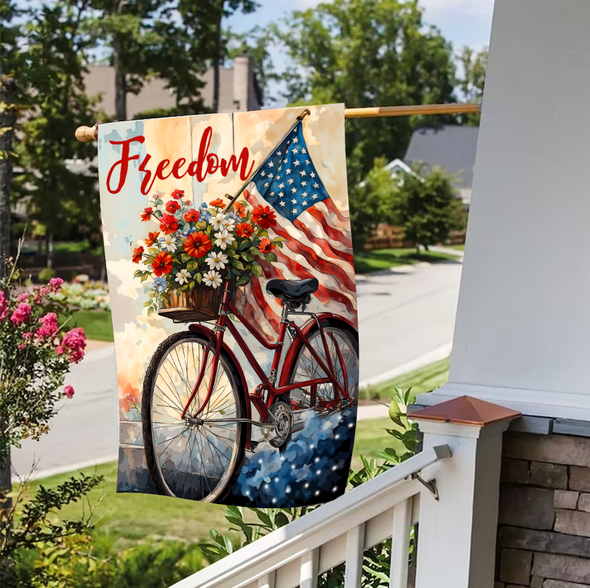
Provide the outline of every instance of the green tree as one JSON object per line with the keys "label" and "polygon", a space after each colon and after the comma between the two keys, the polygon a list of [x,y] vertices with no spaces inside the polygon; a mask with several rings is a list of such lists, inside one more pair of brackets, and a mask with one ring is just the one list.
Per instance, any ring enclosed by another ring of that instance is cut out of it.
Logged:
{"label": "green tree", "polygon": [[461,220],[461,202],[457,197],[453,182],[453,178],[441,168],[434,168],[427,174],[423,174],[424,166],[415,166],[415,174],[404,174],[403,182],[396,193],[393,203],[394,210],[393,217],[394,223],[403,228],[406,237],[413,242],[418,253],[421,245],[427,250],[431,246],[445,241],[452,230],[459,227]]}
{"label": "green tree", "polygon": [[375,160],[374,165],[364,181],[352,188],[349,193],[349,200],[351,215],[351,226],[354,251],[361,251],[366,240],[373,235],[378,223],[387,223],[391,221],[393,212],[393,205],[395,194],[398,188],[396,179],[391,176],[391,172],[385,168],[387,162],[383,157]]}
{"label": "green tree", "polygon": [[40,221],[46,229],[48,267],[52,266],[52,242],[54,233],[74,227],[84,236],[93,236],[97,231],[100,221],[96,185],[87,178],[70,172],[66,161],[76,159],[91,161],[95,155],[95,145],[79,143],[73,135],[76,127],[95,118],[93,105],[85,93],[83,84],[84,54],[92,40],[80,33],[87,0],[69,0],[44,4],[27,12],[27,22],[22,28],[22,49],[29,67],[27,74],[28,91],[34,98],[28,113],[19,120],[19,140],[16,149],[23,172],[14,186],[18,194],[32,197],[31,218]]}
{"label": "green tree", "polygon": [[[301,12],[295,12],[283,23],[272,28],[276,42],[287,50],[291,63],[282,76],[287,86],[287,98],[292,103],[327,103],[342,102],[349,107],[360,107],[454,102],[455,70],[451,46],[436,28],[425,26],[423,12],[415,0],[335,0]],[[346,127],[346,142],[350,184],[360,182],[371,168],[375,158],[385,156],[388,160],[403,156],[417,120],[406,117],[348,120]]]}
{"label": "green tree", "polygon": [[222,27],[223,19],[239,11],[243,13],[252,13],[259,5],[253,0],[200,0],[196,2],[192,0],[179,0],[178,9],[184,28],[189,31],[193,41],[189,46],[188,51],[191,55],[205,57],[213,69],[213,103],[212,108],[213,112],[219,112],[220,73],[220,69],[227,54],[227,37],[224,33]]}
{"label": "green tree", "polygon": [[[480,51],[476,51],[468,47],[463,47],[458,57],[459,69],[462,73],[458,76],[457,85],[458,89],[463,99],[467,102],[481,102],[484,92],[488,53],[487,48]],[[461,123],[466,125],[479,126],[480,117],[480,113],[468,113],[460,116]]]}

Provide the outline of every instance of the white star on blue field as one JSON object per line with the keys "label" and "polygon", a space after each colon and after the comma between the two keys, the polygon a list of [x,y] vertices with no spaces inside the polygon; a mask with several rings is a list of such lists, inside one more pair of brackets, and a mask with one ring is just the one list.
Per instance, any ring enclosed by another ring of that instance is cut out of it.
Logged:
{"label": "white star on blue field", "polygon": [[308,152],[302,132],[302,126],[301,121],[285,138],[272,154],[263,166],[252,179],[262,197],[274,207],[276,211],[292,222],[304,211],[317,203],[330,198],[317,172]]}

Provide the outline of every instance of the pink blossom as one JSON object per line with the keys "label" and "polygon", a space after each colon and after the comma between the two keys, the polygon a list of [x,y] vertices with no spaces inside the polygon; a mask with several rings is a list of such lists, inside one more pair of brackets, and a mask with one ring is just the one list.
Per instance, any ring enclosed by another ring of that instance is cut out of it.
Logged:
{"label": "pink blossom", "polygon": [[9,309],[8,301],[4,292],[0,290],[0,321],[4,320],[6,317],[8,313]]}
{"label": "pink blossom", "polygon": [[37,329],[35,333],[36,337],[41,339],[45,339],[50,338],[56,335],[59,327],[56,313],[51,312],[38,319],[42,326]]}
{"label": "pink blossom", "polygon": [[69,399],[71,399],[74,395],[75,392],[73,387],[70,385],[66,385],[63,391],[65,396]]}
{"label": "pink blossom", "polygon": [[29,297],[29,293],[28,292],[24,292],[20,294],[19,294],[17,298],[18,303],[22,302],[27,301]]}
{"label": "pink blossom", "polygon": [[24,350],[25,349],[25,345],[23,344],[17,344],[17,348],[20,350]]}
{"label": "pink blossom", "polygon": [[62,284],[64,283],[63,279],[59,278],[60,277],[51,278],[48,284],[49,289],[53,292],[58,292],[61,288]]}
{"label": "pink blossom", "polygon": [[23,332],[22,338],[26,341],[30,340],[32,336],[32,333],[30,332],[25,332],[24,334]]}
{"label": "pink blossom", "polygon": [[25,302],[21,302],[17,307],[12,314],[10,318],[11,322],[16,325],[19,325],[29,320],[31,315],[31,306]]}
{"label": "pink blossom", "polygon": [[84,331],[82,328],[75,328],[66,333],[63,338],[60,345],[56,349],[56,354],[58,355],[67,352],[71,361],[78,364],[84,357],[84,350],[86,346],[86,339]]}

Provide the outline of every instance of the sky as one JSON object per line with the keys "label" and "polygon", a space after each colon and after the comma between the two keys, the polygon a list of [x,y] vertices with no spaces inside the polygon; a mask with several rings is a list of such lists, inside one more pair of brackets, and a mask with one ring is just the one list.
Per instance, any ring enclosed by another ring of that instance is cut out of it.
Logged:
{"label": "sky", "polygon": [[[438,26],[445,38],[452,42],[453,46],[457,50],[466,45],[478,50],[488,46],[491,28],[493,5],[493,0],[420,0],[419,4],[424,8],[424,20],[426,24]],[[224,22],[225,26],[237,33],[244,33],[256,26],[264,26],[271,22],[279,20],[293,10],[302,10],[315,7],[322,0],[258,0],[260,7],[255,13],[247,15],[239,14],[232,16]],[[284,61],[279,54],[274,62],[279,71]],[[283,105],[284,101],[277,100],[274,105]],[[275,88],[271,88],[271,93],[276,93]]]}

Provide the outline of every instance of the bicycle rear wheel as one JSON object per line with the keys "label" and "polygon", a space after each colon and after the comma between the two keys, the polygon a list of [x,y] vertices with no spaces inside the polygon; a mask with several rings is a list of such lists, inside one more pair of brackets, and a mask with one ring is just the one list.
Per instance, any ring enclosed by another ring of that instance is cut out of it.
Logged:
{"label": "bicycle rear wheel", "polygon": [[[153,484],[160,494],[208,502],[220,501],[236,480],[243,462],[246,438],[246,424],[231,419],[245,418],[244,400],[245,396],[237,369],[226,354],[221,353],[212,394],[204,410],[195,418],[181,419],[181,415],[200,373],[205,350],[210,341],[198,333],[182,332],[170,336],[159,346],[150,363],[144,381],[142,397],[142,426],[148,471]],[[212,357],[210,353],[203,382],[185,416],[193,417],[206,398],[211,370]]]}
{"label": "bicycle rear wheel", "polygon": [[[321,324],[328,346],[329,354],[334,370],[335,378],[344,390],[348,384],[348,400],[340,393],[337,402],[333,383],[318,384],[314,406],[309,407],[321,410],[338,409],[353,405],[358,402],[359,369],[359,355],[358,334],[353,328],[325,318]],[[291,368],[289,382],[291,383],[308,381],[314,379],[327,377],[326,373],[314,358],[307,346],[302,343]],[[306,337],[316,353],[325,361],[326,354],[321,336],[320,328],[316,327]],[[303,392],[309,403],[311,395],[310,389]]]}

